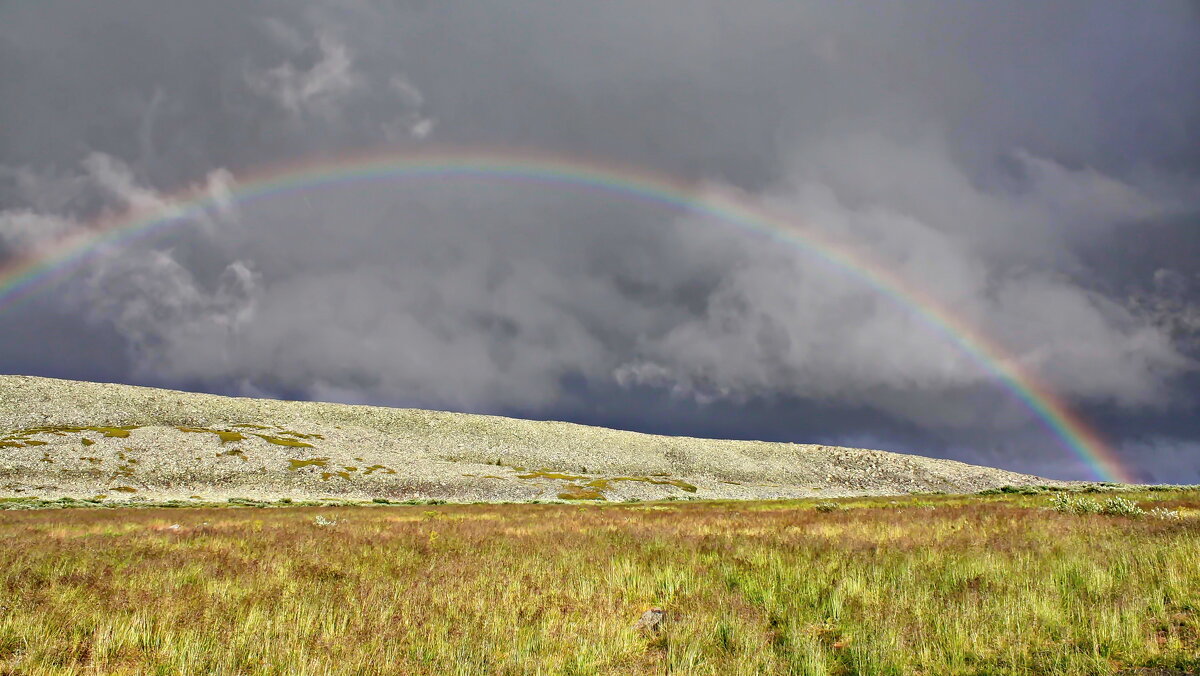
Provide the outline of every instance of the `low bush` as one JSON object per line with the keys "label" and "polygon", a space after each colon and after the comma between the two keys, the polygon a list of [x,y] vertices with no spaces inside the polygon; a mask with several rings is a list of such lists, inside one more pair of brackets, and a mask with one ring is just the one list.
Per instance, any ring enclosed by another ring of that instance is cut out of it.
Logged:
{"label": "low bush", "polygon": [[1138,517],[1144,516],[1146,512],[1136,503],[1130,500],[1116,496],[1105,499],[1102,503],[1093,498],[1088,497],[1059,494],[1051,498],[1050,505],[1053,510],[1064,513],[1077,514],[1102,514],[1111,516]]}
{"label": "low bush", "polygon": [[1179,511],[1167,509],[1162,507],[1154,507],[1146,513],[1152,518],[1167,520],[1177,520],[1181,518]]}
{"label": "low bush", "polygon": [[1102,507],[1102,512],[1107,515],[1115,516],[1134,517],[1140,517],[1145,515],[1145,511],[1134,502],[1124,498],[1118,497],[1113,497],[1105,500]]}
{"label": "low bush", "polygon": [[1050,502],[1051,508],[1058,512],[1074,514],[1095,514],[1100,513],[1104,509],[1099,502],[1092,498],[1072,496],[1060,493],[1052,498]]}

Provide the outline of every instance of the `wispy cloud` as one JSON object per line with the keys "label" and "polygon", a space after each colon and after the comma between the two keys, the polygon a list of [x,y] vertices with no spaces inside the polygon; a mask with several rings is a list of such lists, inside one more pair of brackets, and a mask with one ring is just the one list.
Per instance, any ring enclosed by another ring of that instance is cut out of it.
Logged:
{"label": "wispy cloud", "polygon": [[338,115],[340,99],[363,85],[362,78],[354,70],[352,57],[347,47],[328,35],[320,35],[316,42],[320,58],[310,67],[302,70],[289,61],[262,71],[247,71],[247,81],[252,89],[273,99],[292,115],[313,115],[332,119]]}

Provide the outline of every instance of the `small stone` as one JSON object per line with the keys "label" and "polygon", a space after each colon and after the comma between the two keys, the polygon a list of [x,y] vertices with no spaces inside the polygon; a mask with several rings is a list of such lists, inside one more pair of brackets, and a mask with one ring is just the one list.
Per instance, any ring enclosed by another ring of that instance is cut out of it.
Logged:
{"label": "small stone", "polygon": [[656,633],[661,630],[661,626],[665,615],[664,611],[660,608],[655,607],[646,611],[637,622],[634,626],[635,629]]}

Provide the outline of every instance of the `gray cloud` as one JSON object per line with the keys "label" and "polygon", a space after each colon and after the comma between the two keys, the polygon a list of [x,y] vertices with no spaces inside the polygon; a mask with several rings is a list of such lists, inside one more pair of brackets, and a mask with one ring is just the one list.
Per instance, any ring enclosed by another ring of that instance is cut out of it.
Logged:
{"label": "gray cloud", "polygon": [[[919,2],[873,7],[818,3],[616,2],[568,7],[559,3],[390,3],[356,0],[301,3],[158,3],[124,0],[101,7],[49,2],[5,8],[0,29],[0,130],[0,254],[16,255],[108,211],[173,207],[171,191],[190,184],[227,196],[245,168],[381,144],[525,145],[651,166],[751,200],[839,240],[919,287],[1073,402],[1137,415],[1192,405],[1181,379],[1195,370],[1187,315],[1197,302],[1193,286],[1176,291],[1098,263],[1090,250],[1167,237],[1160,223],[1193,221],[1200,212],[1199,20],[1192,4],[1145,7],[1074,3],[953,6]],[[710,221],[577,191],[464,181],[326,187],[213,210],[121,252],[95,258],[48,301],[23,312],[83,317],[78,349],[86,352],[89,332],[122,343],[128,378],[216,390],[584,417],[613,397],[648,392],[737,421],[767,400],[842,411],[882,444],[901,424],[905,442],[1028,469],[1080,470],[1049,462],[1055,444],[986,371],[911,310],[800,250]],[[1118,258],[1118,267],[1167,266]],[[628,411],[630,426],[655,427]]]}
{"label": "gray cloud", "polygon": [[1172,338],[1176,345],[1190,355],[1200,354],[1200,301],[1196,297],[1197,286],[1200,282],[1200,276],[1194,273],[1190,275],[1171,268],[1161,268],[1155,271],[1149,284],[1144,285],[1134,291],[1128,302],[1133,311],[1146,319]]}

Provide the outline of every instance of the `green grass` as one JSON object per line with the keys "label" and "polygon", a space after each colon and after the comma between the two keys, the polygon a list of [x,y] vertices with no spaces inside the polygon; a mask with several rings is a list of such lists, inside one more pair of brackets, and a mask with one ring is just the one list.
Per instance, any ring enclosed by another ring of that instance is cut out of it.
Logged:
{"label": "green grass", "polygon": [[[1051,492],[806,501],[603,504],[395,506],[382,499],[369,507],[319,507],[231,498],[229,507],[181,508],[185,501],[136,510],[99,509],[84,500],[10,501],[4,505],[72,508],[0,512],[0,674],[487,674],[657,674],[1050,674],[1183,673],[1200,669],[1200,490],[1122,492],[1145,512],[1140,517],[1054,511]],[[661,635],[638,633],[631,625],[650,605],[664,608],[668,617]],[[1178,518],[1154,518],[1155,508],[1180,514]]]}
{"label": "green grass", "polygon": [[247,439],[241,432],[207,428],[201,428],[178,426],[177,429],[183,432],[192,433],[209,433],[217,436],[222,444],[229,442],[241,441]]}

